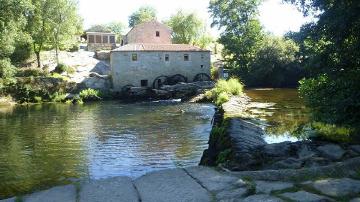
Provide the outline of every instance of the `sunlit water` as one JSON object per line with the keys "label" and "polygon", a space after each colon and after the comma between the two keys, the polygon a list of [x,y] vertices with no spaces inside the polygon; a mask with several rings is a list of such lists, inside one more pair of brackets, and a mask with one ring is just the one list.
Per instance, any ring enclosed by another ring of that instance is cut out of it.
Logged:
{"label": "sunlit water", "polygon": [[203,150],[207,148],[212,119],[214,112],[214,107],[209,104],[199,104],[155,102],[131,104],[123,104],[113,101],[79,105],[51,104],[24,106],[19,106],[0,110],[0,198],[4,198],[77,180],[106,178],[114,176],[126,175],[133,178],[154,170],[195,165],[199,163]]}
{"label": "sunlit water", "polygon": [[253,89],[249,90],[246,90],[246,93],[251,99],[250,107],[248,112],[253,117],[252,121],[259,125],[264,129],[266,134],[264,138],[267,143],[274,143],[288,141],[296,141],[307,137],[302,134],[297,132],[297,130],[302,124],[306,124],[309,119],[309,111],[305,107],[303,100],[299,96],[297,89]]}

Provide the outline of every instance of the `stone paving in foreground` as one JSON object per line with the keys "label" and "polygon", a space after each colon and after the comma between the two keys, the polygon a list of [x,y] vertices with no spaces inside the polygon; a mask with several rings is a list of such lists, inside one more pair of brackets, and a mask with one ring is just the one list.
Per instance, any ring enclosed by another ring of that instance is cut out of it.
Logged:
{"label": "stone paving in foreground", "polygon": [[[169,169],[150,173],[134,180],[127,177],[119,177],[82,183],[75,185],[68,185],[56,187],[17,198],[27,202],[114,202],[173,202],[181,201],[208,202],[216,201],[229,202],[243,202],[264,201],[268,202],[289,201],[341,201],[360,202],[360,180],[345,177],[341,178],[330,178],[308,181],[272,181],[253,179],[250,177],[238,177],[240,176],[230,172],[218,171],[212,168],[197,166],[188,168]],[[0,202],[11,202],[16,200],[15,196],[14,198],[3,200]]]}

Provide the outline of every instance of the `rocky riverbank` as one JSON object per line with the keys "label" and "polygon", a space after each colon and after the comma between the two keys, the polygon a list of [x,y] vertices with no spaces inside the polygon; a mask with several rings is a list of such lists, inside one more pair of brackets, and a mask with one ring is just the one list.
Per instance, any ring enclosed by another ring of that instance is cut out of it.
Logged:
{"label": "rocky riverbank", "polygon": [[[329,167],[319,168],[320,176],[308,178],[303,176],[304,172],[312,172],[310,171],[294,172],[289,170],[275,172],[270,170],[258,171],[228,172],[200,166],[186,168],[170,169],[149,173],[143,176],[133,180],[127,177],[121,177],[92,181],[85,181],[63,186],[56,187],[46,190],[27,195],[12,198],[1,201],[4,202],[12,202],[21,200],[25,202],[73,202],[77,201],[84,202],[114,201],[119,202],[176,202],[185,201],[208,202],[214,201],[231,202],[250,202],[267,201],[271,202],[292,201],[348,201],[355,202],[360,200],[360,186],[359,173],[349,172],[343,172],[360,166],[360,159],[352,159]],[[333,171],[338,169],[338,173]],[[292,172],[291,176],[287,173]]]}

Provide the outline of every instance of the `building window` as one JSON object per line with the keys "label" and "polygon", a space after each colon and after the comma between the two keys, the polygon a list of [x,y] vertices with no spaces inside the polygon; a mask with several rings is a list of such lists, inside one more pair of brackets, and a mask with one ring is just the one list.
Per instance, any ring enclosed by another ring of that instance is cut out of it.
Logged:
{"label": "building window", "polygon": [[160,37],[160,32],[158,31],[156,31],[156,37]]}
{"label": "building window", "polygon": [[201,65],[201,68],[205,67],[203,66],[205,65]]}
{"label": "building window", "polygon": [[169,54],[165,54],[165,61],[169,61]]}
{"label": "building window", "polygon": [[114,44],[115,42],[115,36],[111,36],[109,37],[110,39],[110,43]]}
{"label": "building window", "polygon": [[184,54],[184,61],[189,61],[189,54]]}
{"label": "building window", "polygon": [[103,43],[108,43],[108,36],[103,36]]}
{"label": "building window", "polygon": [[90,43],[94,43],[95,42],[94,39],[94,35],[89,35],[88,38],[88,42]]}
{"label": "building window", "polygon": [[201,54],[201,58],[203,61],[204,57],[204,54]]}
{"label": "building window", "polygon": [[135,53],[133,53],[131,59],[132,57],[132,61],[137,61],[138,59],[137,54]]}
{"label": "building window", "polygon": [[148,80],[141,80],[141,87],[147,87],[148,85]]}
{"label": "building window", "polygon": [[96,35],[95,38],[95,43],[101,43],[101,35]]}

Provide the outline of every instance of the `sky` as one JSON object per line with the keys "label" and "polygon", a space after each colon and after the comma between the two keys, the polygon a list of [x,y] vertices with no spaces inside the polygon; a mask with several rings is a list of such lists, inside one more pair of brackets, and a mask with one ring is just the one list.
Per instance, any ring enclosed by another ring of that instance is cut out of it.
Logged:
{"label": "sky", "polygon": [[[157,11],[158,21],[168,20],[170,16],[174,14],[180,9],[191,12],[196,12],[208,26],[210,32],[215,38],[220,33],[217,28],[210,28],[211,18],[208,10],[209,0],[100,0],[79,0],[80,15],[84,18],[84,29],[88,28],[92,25],[97,24],[102,24],[114,21],[121,21],[127,25],[129,16],[141,6],[153,6]],[[301,13],[292,5],[286,4],[282,4],[280,0],[265,0],[259,8],[260,14],[259,18],[266,31],[270,32],[276,35],[280,36],[289,31],[298,31],[301,25],[310,20],[303,17]]]}

